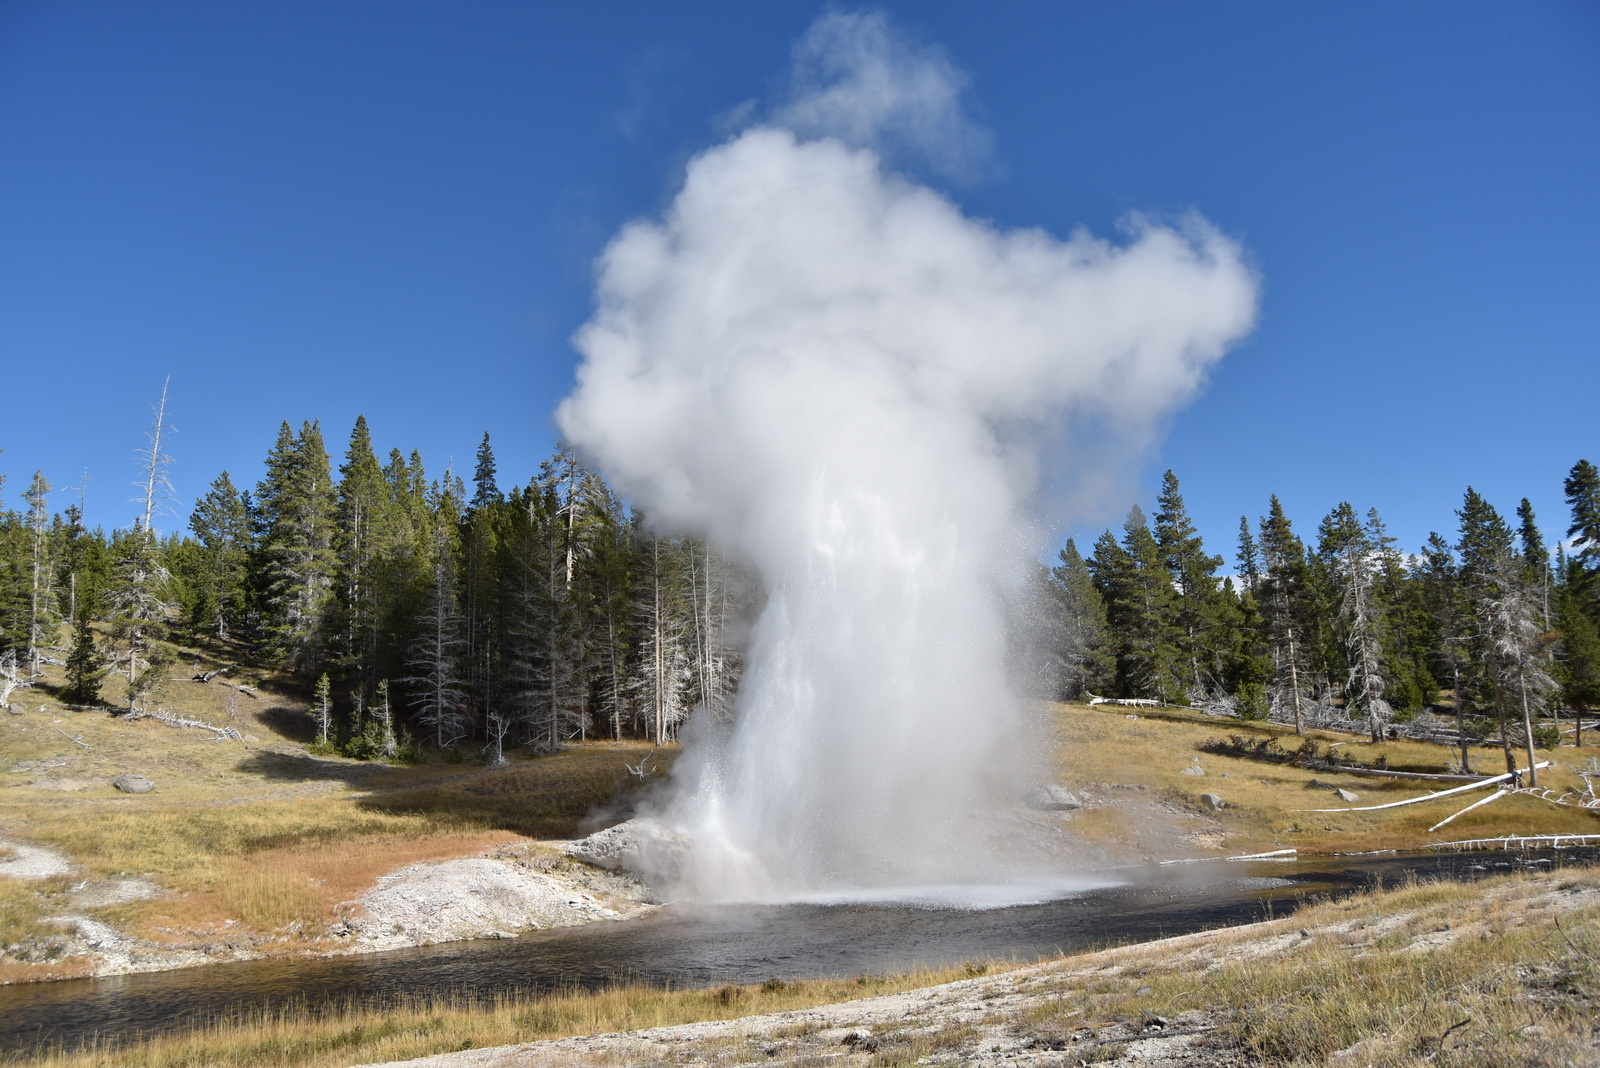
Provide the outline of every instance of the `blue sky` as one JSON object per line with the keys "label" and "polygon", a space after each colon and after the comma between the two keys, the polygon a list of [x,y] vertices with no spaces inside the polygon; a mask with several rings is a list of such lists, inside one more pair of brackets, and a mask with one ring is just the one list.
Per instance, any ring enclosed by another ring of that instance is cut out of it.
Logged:
{"label": "blue sky", "polygon": [[[589,315],[593,259],[623,222],[661,209],[691,155],[726,136],[731,113],[779,92],[792,45],[823,9],[815,4],[174,4],[0,3],[0,464],[10,505],[35,467],[45,470],[63,507],[87,468],[90,521],[126,524],[142,429],[165,376],[172,375],[174,529],[220,469],[253,484],[280,419],[320,418],[336,461],[357,413],[366,413],[380,447],[420,448],[432,471],[469,467],[481,433],[492,433],[504,483],[524,481],[553,444],[552,408],[572,385],[571,334]],[[904,4],[877,6],[969,74],[977,114],[994,136],[994,173],[941,189],[974,216],[1066,234],[1079,225],[1106,236],[1132,210],[1171,216],[1196,209],[1247,246],[1264,283],[1260,324],[1176,420],[1137,493],[1147,502],[1162,469],[1174,467],[1211,550],[1230,553],[1240,513],[1256,517],[1276,491],[1305,535],[1338,500],[1379,507],[1405,549],[1446,528],[1468,482],[1508,513],[1529,495],[1548,533],[1566,524],[1560,479],[1579,456],[1600,461],[1595,419],[1600,375],[1600,7],[1593,4]],[[1118,516],[1083,516],[1085,533]]]}

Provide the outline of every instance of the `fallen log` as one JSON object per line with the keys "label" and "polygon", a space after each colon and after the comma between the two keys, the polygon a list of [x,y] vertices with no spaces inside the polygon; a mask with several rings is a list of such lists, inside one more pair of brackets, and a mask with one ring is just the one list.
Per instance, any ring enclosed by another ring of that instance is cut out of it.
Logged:
{"label": "fallen log", "polygon": [[[1524,768],[1516,771],[1486,778],[1476,782],[1429,794],[1404,800],[1378,805],[1349,808],[1303,809],[1294,811],[1330,813],[1385,810],[1433,800],[1465,792],[1496,783],[1518,778],[1530,769]],[[1551,762],[1543,761],[1533,766],[1533,771],[1549,767]]]}
{"label": "fallen log", "polygon": [[1479,800],[1449,816],[1428,829],[1428,833],[1433,833],[1462,815],[1481,806],[1488,804],[1513,792],[1509,788],[1503,787],[1493,794]]}

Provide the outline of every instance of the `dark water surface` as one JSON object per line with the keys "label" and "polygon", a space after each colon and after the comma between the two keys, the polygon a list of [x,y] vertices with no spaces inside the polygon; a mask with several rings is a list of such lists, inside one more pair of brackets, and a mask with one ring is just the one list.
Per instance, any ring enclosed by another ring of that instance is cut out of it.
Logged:
{"label": "dark water surface", "polygon": [[1277,862],[1212,862],[1115,873],[1128,881],[1041,903],[978,911],[890,904],[671,906],[640,920],[531,933],[524,936],[329,959],[220,964],[156,973],[0,987],[0,1053],[97,1038],[113,1040],[166,1030],[202,1019],[297,1003],[312,1010],[353,1000],[381,1004],[401,998],[454,993],[482,996],[637,981],[687,986],[882,973],[995,958],[1025,962],[1069,951],[1145,940],[1284,914],[1305,901],[1417,876],[1470,878],[1528,864],[1549,865],[1597,859],[1592,849],[1526,860],[1510,854],[1398,854]]}

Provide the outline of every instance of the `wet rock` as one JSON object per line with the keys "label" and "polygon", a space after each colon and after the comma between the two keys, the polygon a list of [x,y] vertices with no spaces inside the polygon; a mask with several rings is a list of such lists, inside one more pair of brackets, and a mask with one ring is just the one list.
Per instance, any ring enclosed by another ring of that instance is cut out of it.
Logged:
{"label": "wet rock", "polygon": [[1220,796],[1212,793],[1201,794],[1201,802],[1211,811],[1220,811],[1228,807],[1228,803],[1223,800]]}
{"label": "wet rock", "polygon": [[119,776],[111,783],[117,790],[132,794],[142,794],[150,792],[155,784],[149,779],[142,775],[129,773]]}
{"label": "wet rock", "polygon": [[1030,808],[1047,811],[1064,811],[1080,809],[1083,803],[1075,794],[1063,787],[1054,784],[1039,787],[1030,792],[1026,800]]}
{"label": "wet rock", "polygon": [[594,897],[567,887],[549,876],[494,858],[474,858],[415,864],[380,877],[375,887],[358,899],[359,909],[340,907],[345,935],[354,934],[365,949],[390,949],[483,937],[513,937],[522,930],[573,926],[595,920],[616,918],[619,914]]}
{"label": "wet rock", "polygon": [[564,852],[573,859],[607,870],[625,870],[640,875],[671,881],[678,877],[690,848],[690,838],[654,820],[636,818],[592,834],[565,847]]}

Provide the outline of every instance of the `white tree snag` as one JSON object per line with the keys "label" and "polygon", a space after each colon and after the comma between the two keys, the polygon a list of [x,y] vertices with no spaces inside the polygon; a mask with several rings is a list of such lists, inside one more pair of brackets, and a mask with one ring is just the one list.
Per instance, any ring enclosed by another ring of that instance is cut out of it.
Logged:
{"label": "white tree snag", "polygon": [[1479,807],[1490,803],[1515,791],[1506,787],[1502,787],[1494,793],[1474,802],[1470,805],[1454,813],[1428,829],[1428,833],[1433,833],[1454,820],[1458,817]]}
{"label": "white tree snag", "polygon": [[[1351,808],[1336,808],[1301,810],[1296,811],[1327,813],[1373,811],[1395,808],[1471,791],[1486,786],[1517,777],[1530,770],[1524,767],[1515,772],[1509,772],[1487,778],[1477,782],[1399,801],[1384,804]],[[1549,760],[1537,763],[1534,768],[1544,768],[1550,766]]]}

